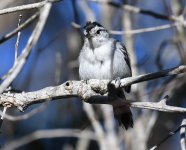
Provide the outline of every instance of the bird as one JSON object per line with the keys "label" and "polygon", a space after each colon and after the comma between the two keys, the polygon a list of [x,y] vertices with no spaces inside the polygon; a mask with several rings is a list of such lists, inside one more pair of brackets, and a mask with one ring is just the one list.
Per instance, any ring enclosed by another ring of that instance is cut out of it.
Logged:
{"label": "bird", "polygon": [[[84,27],[83,26],[84,43],[81,50],[80,49],[79,60],[79,75],[81,79],[81,80],[98,79],[102,80],[105,79],[114,80],[118,82],[121,78],[130,77],[132,76],[132,74],[129,55],[126,48],[122,43],[111,37],[107,29],[106,29],[99,23],[95,21],[94,22],[88,21]],[[126,100],[124,91],[128,93],[130,92],[131,86],[128,86],[123,89],[118,87],[116,93],[119,98],[116,102],[112,103],[113,108],[114,116],[118,121],[120,125],[124,126],[126,130],[130,127],[132,128],[133,126],[133,122],[132,113],[129,107],[125,105],[122,105],[121,98],[122,100]],[[121,105],[120,104],[121,101]]]}

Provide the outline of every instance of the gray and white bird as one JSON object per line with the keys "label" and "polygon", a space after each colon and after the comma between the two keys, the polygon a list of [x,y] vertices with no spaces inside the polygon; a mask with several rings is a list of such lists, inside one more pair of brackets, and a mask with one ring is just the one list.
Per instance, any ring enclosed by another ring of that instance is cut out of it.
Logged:
{"label": "gray and white bird", "polygon": [[[96,79],[107,79],[111,80],[115,79],[128,77],[132,76],[129,56],[127,51],[124,45],[123,45],[115,39],[111,38],[108,32],[103,26],[96,22],[87,22],[85,26],[84,27],[84,44],[80,52],[79,59],[79,72],[80,78],[83,80]],[[129,127],[133,127],[133,122],[132,115],[131,111],[129,107],[125,105],[118,106],[113,103],[113,105],[112,103],[115,118],[119,121],[119,124],[124,125],[124,126],[127,130]],[[118,87],[117,92],[117,96],[125,100],[124,90]],[[125,92],[130,92],[130,86],[125,88]]]}

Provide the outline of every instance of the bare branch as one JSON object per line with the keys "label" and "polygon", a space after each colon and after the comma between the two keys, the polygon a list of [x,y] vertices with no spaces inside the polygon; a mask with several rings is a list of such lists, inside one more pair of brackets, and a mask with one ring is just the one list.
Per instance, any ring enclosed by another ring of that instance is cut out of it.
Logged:
{"label": "bare branch", "polygon": [[9,33],[5,35],[0,38],[0,44],[4,42],[12,37],[17,33],[26,27],[31,23],[39,16],[39,12],[36,13],[27,20],[22,24],[18,27]]}
{"label": "bare branch", "polygon": [[[79,97],[84,101],[89,103],[98,104],[109,104],[110,102],[107,96],[107,86],[109,82],[109,80],[101,80],[93,79],[88,81],[88,84],[84,81],[68,81],[58,86],[50,87],[45,88],[37,91],[24,93],[4,93],[0,95],[0,105],[6,106],[7,103],[12,105],[13,106],[18,108],[19,110],[23,110],[28,106],[35,103],[39,103],[47,100],[48,99],[52,99],[52,100],[60,98],[73,97]],[[137,76],[135,77],[131,77],[125,78],[121,80],[121,87],[124,87],[133,84],[150,80],[154,79],[171,75],[174,75],[186,72],[186,66],[183,65],[175,68],[164,70],[159,72],[146,74]],[[186,112],[186,108],[181,108],[170,106],[166,106],[165,110],[161,108],[163,106],[162,103],[158,103],[144,102],[143,103],[137,102],[128,102],[130,103],[126,103],[126,105],[130,105],[132,107],[151,109],[162,111],[173,112],[179,112],[181,113]],[[115,85],[115,81],[113,79],[112,84]]]}
{"label": "bare branch", "polygon": [[[6,119],[12,121],[16,121],[25,120],[32,117],[33,116],[39,113],[40,112],[41,112],[48,106],[48,102],[43,103],[41,106],[40,106],[36,108],[25,114],[16,116],[15,115],[11,115],[7,114],[7,113],[3,115],[3,113],[0,109],[0,112],[1,116],[2,116]],[[6,108],[8,107],[3,107]]]}
{"label": "bare branch", "polygon": [[[17,35],[17,38],[15,46],[15,53],[14,64],[16,64],[18,56],[18,51],[19,43],[21,35],[21,34],[20,30]],[[19,27],[21,23],[22,16],[20,13],[18,23],[18,27]]]}
{"label": "bare branch", "polygon": [[11,70],[13,71],[9,73],[6,78],[2,83],[0,86],[0,93],[2,93],[10,84],[15,78],[21,70],[25,63],[27,58],[28,57],[30,53],[32,48],[34,47],[38,40],[45,24],[51,7],[51,3],[46,3],[42,10],[41,11],[40,17],[36,26],[31,36],[30,37],[26,46],[22,52],[22,53],[19,57],[16,64],[15,64]]}
{"label": "bare branch", "polygon": [[116,31],[112,30],[108,32],[111,34],[118,35],[137,34],[143,33],[156,31],[163,30],[178,26],[180,24],[176,23],[172,23],[174,24],[169,24],[158,26],[146,28],[137,29],[122,31]]}
{"label": "bare branch", "polygon": [[177,112],[178,113],[184,113],[186,112],[186,108],[177,107],[173,106],[170,106],[163,102],[163,101],[167,99],[169,97],[167,97],[163,99],[159,102],[127,102],[127,103],[130,107],[139,108],[153,110],[161,111],[166,112],[173,113]]}
{"label": "bare branch", "polygon": [[160,146],[171,137],[176,134],[176,133],[180,131],[180,142],[182,149],[182,150],[186,150],[184,149],[185,147],[185,131],[183,133],[183,129],[184,131],[186,126],[186,120],[184,119],[183,118],[181,125],[175,130],[171,132],[169,132],[169,134],[164,138],[156,145],[151,148],[150,150],[154,150],[158,148]]}
{"label": "bare branch", "polygon": [[[179,26],[181,24],[177,23],[172,23],[174,24],[169,24],[152,27],[146,28],[137,29],[129,30],[122,31],[110,30],[109,29],[109,33],[113,35],[123,35],[134,34],[138,34],[142,33],[151,32],[162,30],[163,30]],[[74,22],[72,22],[72,26],[75,28],[80,28],[82,27],[78,24]]]}
{"label": "bare branch", "polygon": [[123,4],[112,1],[108,1],[94,0],[90,0],[88,1],[93,2],[101,4],[106,4],[117,8],[121,8],[128,11],[135,13],[140,13],[142,14],[151,16],[159,19],[168,20],[170,19],[169,16],[168,16],[154,12],[150,10],[141,9],[141,8],[130,5],[125,5],[127,4],[123,5]]}
{"label": "bare branch", "polygon": [[20,11],[34,9],[43,7],[47,2],[56,2],[61,0],[46,0],[36,3],[30,4],[19,6],[8,8],[0,10],[0,15],[11,13]]}
{"label": "bare branch", "polygon": [[159,72],[146,74],[137,76],[138,77],[132,77],[123,79],[121,83],[121,85],[122,87],[137,83],[150,80],[158,78],[167,76],[174,75],[186,72],[186,66],[184,65],[177,67],[171,69],[163,70]]}
{"label": "bare branch", "polygon": [[89,131],[83,131],[75,129],[55,129],[51,130],[42,130],[36,131],[19,139],[15,140],[11,142],[7,143],[6,144],[5,146],[0,149],[5,150],[9,150],[16,149],[33,141],[41,139],[55,138],[64,137],[71,137],[82,138],[89,139],[97,141],[97,138],[93,132]]}
{"label": "bare branch", "polygon": [[101,4],[105,4],[113,6],[117,8],[121,8],[128,11],[135,13],[139,13],[147,15],[160,19],[169,20],[180,23],[181,24],[185,27],[186,26],[186,22],[183,16],[183,14],[180,16],[168,16],[161,14],[148,10],[141,9],[138,7],[137,7],[130,5],[123,5],[113,2],[109,2],[98,0],[88,0],[94,2]]}

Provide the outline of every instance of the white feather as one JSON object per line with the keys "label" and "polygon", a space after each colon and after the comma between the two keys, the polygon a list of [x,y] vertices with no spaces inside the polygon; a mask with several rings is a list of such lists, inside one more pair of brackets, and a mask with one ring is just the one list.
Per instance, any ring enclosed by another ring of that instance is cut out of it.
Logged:
{"label": "white feather", "polygon": [[122,78],[125,77],[131,76],[131,71],[124,58],[124,55],[121,51],[122,47],[121,43],[115,41],[114,39],[110,38],[101,38],[93,37],[92,41],[94,48],[95,49],[91,49],[90,46],[88,39],[85,39],[85,42],[83,47],[80,53],[79,60],[79,70],[80,78],[84,80],[93,79],[114,79],[118,77]]}

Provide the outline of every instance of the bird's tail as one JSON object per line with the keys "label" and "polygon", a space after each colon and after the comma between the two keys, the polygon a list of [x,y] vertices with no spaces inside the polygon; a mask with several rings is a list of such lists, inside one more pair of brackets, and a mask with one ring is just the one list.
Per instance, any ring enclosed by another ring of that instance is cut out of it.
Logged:
{"label": "bird's tail", "polygon": [[133,126],[133,122],[132,113],[129,107],[130,106],[124,105],[124,101],[126,101],[125,95],[123,89],[117,89],[116,92],[116,94],[118,98],[115,100],[114,100],[112,104],[115,118],[118,120],[119,124],[119,125],[124,126],[126,130],[130,127],[132,128]]}
{"label": "bird's tail", "polygon": [[129,107],[125,105],[120,104],[122,105],[120,105],[116,104],[118,105],[113,104],[112,107],[113,105],[114,117],[118,120],[119,124],[119,125],[124,126],[126,130],[130,127],[132,128],[133,126],[133,122],[132,113]]}
{"label": "bird's tail", "polygon": [[113,110],[115,119],[117,119],[119,123],[119,125],[120,125],[124,126],[126,130],[130,127],[132,128],[133,126],[133,122],[132,113],[129,106],[128,106],[123,102],[126,101],[125,95],[123,90],[122,88],[116,89],[114,85],[110,83],[109,83],[107,87],[108,87],[108,97],[110,98],[112,106],[113,106]]}

